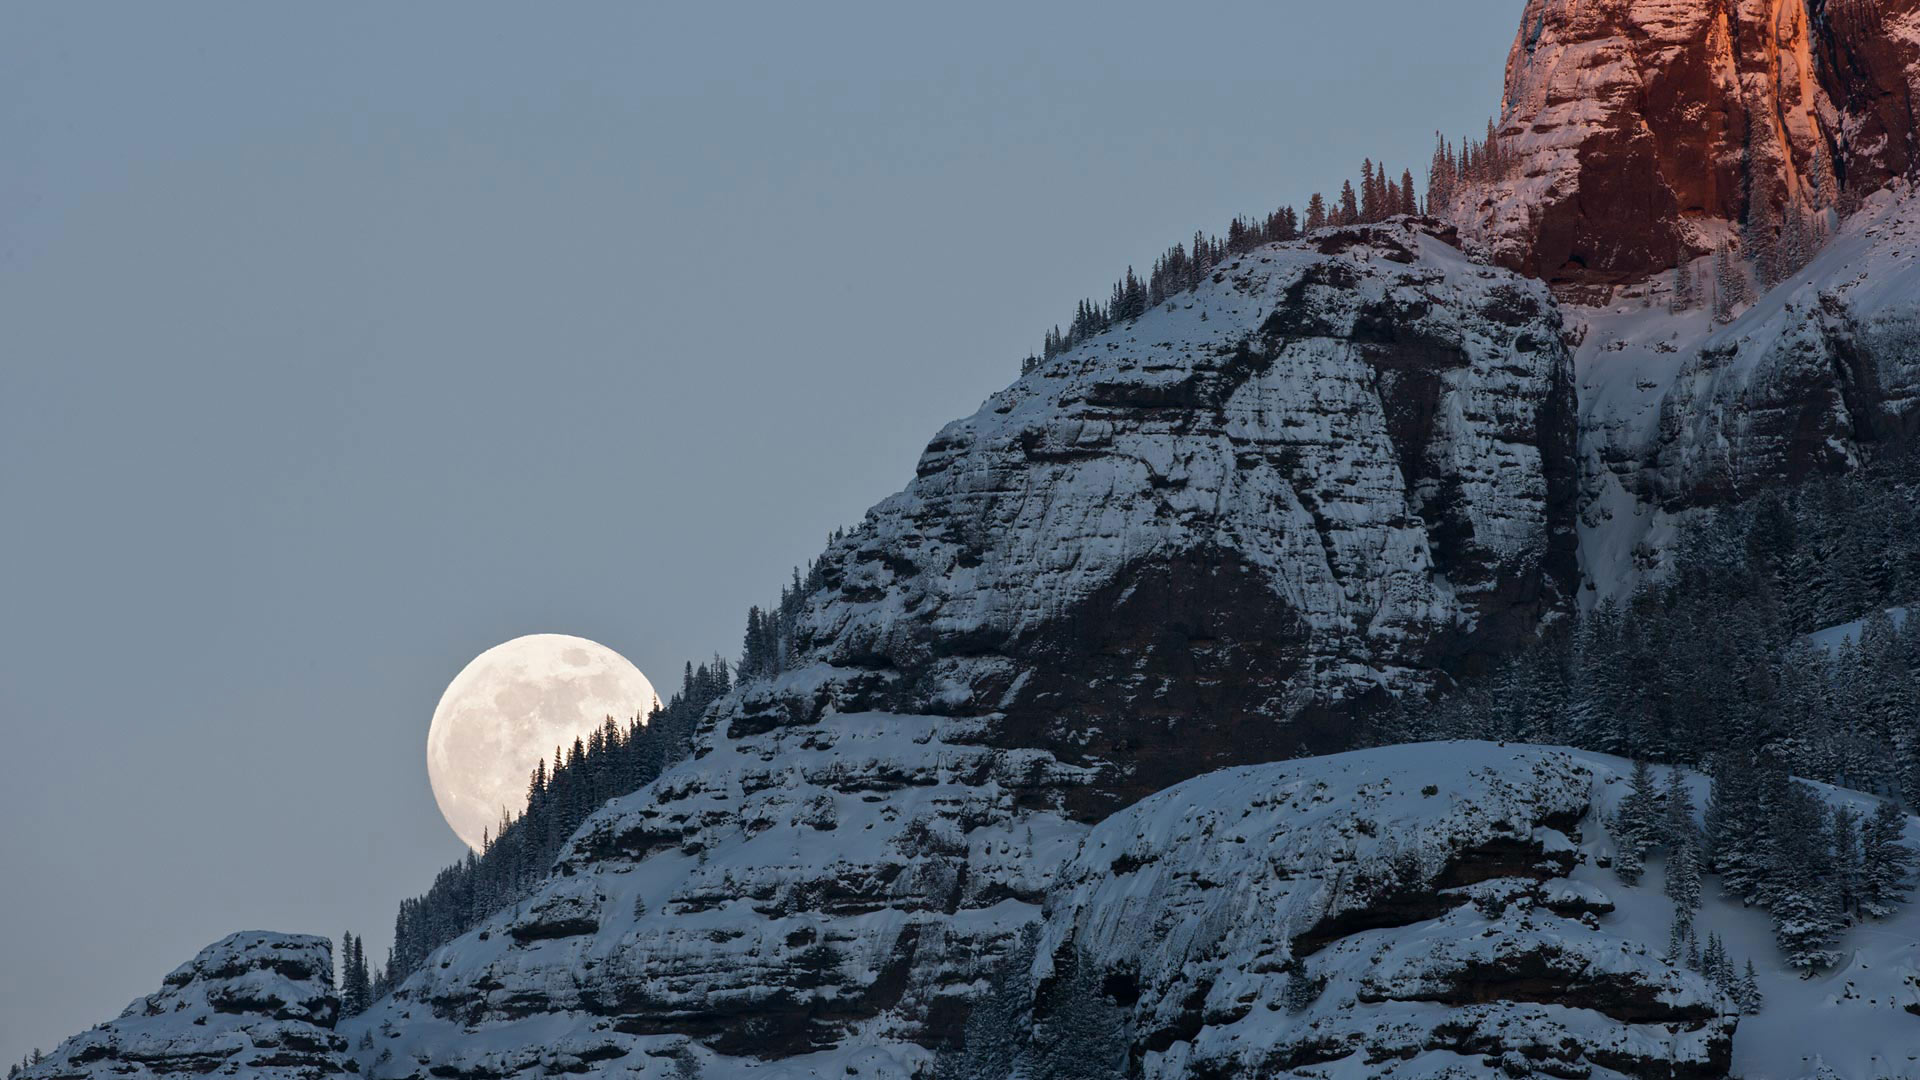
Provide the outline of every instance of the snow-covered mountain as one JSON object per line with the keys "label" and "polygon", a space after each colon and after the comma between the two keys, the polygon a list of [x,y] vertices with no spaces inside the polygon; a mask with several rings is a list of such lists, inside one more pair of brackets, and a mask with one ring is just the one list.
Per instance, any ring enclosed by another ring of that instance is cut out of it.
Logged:
{"label": "snow-covered mountain", "polygon": [[[924,1077],[995,1015],[1025,1032],[1078,1033],[1082,1074],[1206,1080],[1245,1076],[1920,1077],[1920,917],[1910,908],[1846,932],[1840,962],[1807,979],[1783,966],[1766,914],[1708,892],[1695,924],[1754,966],[1764,1006],[1753,1016],[1667,949],[1673,914],[1659,858],[1634,885],[1612,869],[1627,763],[1573,750],[1454,742],[1350,751],[1385,701],[1439,690],[1654,575],[1688,514],[1860,464],[1913,440],[1920,343],[1920,201],[1898,176],[1914,164],[1920,21],[1911,2],[1532,1],[1509,69],[1504,176],[1460,192],[1453,217],[1326,229],[1228,258],[1199,287],[1045,361],[931,440],[913,480],[821,556],[787,671],[741,685],[707,712],[687,761],[587,819],[536,892],[447,945],[370,1012],[337,1025],[324,941],[243,934],[217,944],[117,1020],[67,1042],[32,1079],[218,1070],[226,1074],[484,1080],[562,1073],[673,1077]],[[1705,279],[1711,250],[1734,245],[1747,190],[1817,211],[1831,241],[1757,301],[1710,305],[1676,299],[1675,259]],[[1866,810],[1870,796],[1820,788],[1826,802]],[[1823,183],[1852,192],[1844,219]]]}
{"label": "snow-covered mountain", "polygon": [[[1411,746],[1266,765],[1306,747],[1340,745],[1369,695],[1413,691],[1572,612],[1576,569],[1615,524],[1592,515],[1597,476],[1633,524],[1667,514],[1656,479],[1697,486],[1709,470],[1660,472],[1689,438],[1724,452],[1757,423],[1755,386],[1797,362],[1795,303],[1872,329],[1899,317],[1910,202],[1885,196],[1848,228],[1801,282],[1722,329],[1626,296],[1612,309],[1563,308],[1542,285],[1466,258],[1431,222],[1336,230],[1248,253],[1182,301],[1054,359],[934,438],[912,485],[829,550],[803,620],[801,666],[737,690],[708,713],[691,759],[588,819],[536,893],[435,953],[399,990],[333,1034],[316,1022],[293,1069],[353,1068],[370,1077],[494,1078],[563,1072],[766,1077],[924,1075],[1037,927],[1032,997],[1091,963],[1103,998],[1124,1006],[1115,1062],[1137,1076],[1727,1075],[1801,1077],[1821,1059],[1848,1076],[1920,1075],[1896,1059],[1920,1026],[1911,919],[1853,930],[1838,971],[1808,984],[1782,969],[1762,914],[1711,901],[1704,923],[1758,963],[1771,1014],[1741,1022],[1718,989],[1663,957],[1669,909],[1652,876],[1629,887],[1601,869],[1622,764],[1587,754],[1481,745]],[[287,1043],[277,1004],[211,990],[77,1037],[32,1075],[78,1077]],[[1712,409],[1712,424],[1671,422],[1685,408]],[[331,1017],[331,991],[315,990],[307,1011]],[[1651,388],[1647,368],[1664,355],[1674,370]]]}

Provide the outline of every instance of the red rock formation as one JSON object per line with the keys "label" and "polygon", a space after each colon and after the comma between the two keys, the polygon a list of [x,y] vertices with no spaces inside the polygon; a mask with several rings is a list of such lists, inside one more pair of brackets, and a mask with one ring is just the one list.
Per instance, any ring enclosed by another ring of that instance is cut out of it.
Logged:
{"label": "red rock formation", "polygon": [[1832,207],[1844,192],[1866,193],[1913,171],[1920,155],[1920,0],[1530,0],[1508,62],[1500,138],[1515,164],[1508,178],[1460,192],[1451,209],[1468,234],[1488,243],[1502,263],[1555,282],[1598,284],[1637,280],[1670,267],[1680,245],[1702,252],[1717,232],[1713,222],[1745,220],[1751,190],[1778,206]]}

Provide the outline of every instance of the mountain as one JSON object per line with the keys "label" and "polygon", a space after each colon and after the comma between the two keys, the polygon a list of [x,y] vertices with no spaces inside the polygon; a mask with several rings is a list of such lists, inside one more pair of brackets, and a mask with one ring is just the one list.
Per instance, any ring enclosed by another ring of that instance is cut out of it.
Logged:
{"label": "mountain", "polygon": [[[1710,880],[1693,928],[1754,969],[1755,996],[1689,955],[1665,878],[1684,879],[1703,816],[1672,809],[1658,844],[1643,818],[1653,794],[1629,763],[1587,751],[1468,742],[1384,746],[1396,708],[1450,691],[1660,574],[1693,521],[1769,489],[1850,471],[1912,445],[1920,327],[1920,200],[1913,197],[1916,18],[1911,0],[1639,0],[1602,4],[1531,0],[1486,171],[1452,191],[1439,216],[1328,228],[1228,257],[1197,287],[1043,361],[931,440],[911,482],[828,547],[809,574],[778,675],[750,677],[706,710],[684,761],[585,820],[537,889],[438,950],[372,1010],[337,1025],[310,939],[229,938],[135,1012],[69,1042],[30,1079],[236,1067],[298,1028],[304,1069],[392,1079],[488,1080],[568,1073],[710,1078],[1071,1076],[1211,1080],[1245,1076],[1920,1077],[1920,912],[1888,903],[1841,931],[1838,871],[1823,870],[1809,915],[1792,887]],[[1782,770],[1765,797],[1801,816],[1802,866],[1854,849],[1877,797],[1788,780]],[[1708,779],[1680,773],[1660,798],[1707,806]],[[1837,935],[1788,966],[1775,938]],[[261,997],[221,988],[285,977],[299,989]],[[302,964],[259,966],[282,939]]]}
{"label": "mountain", "polygon": [[[550,890],[447,951],[397,992],[378,1021],[431,1039],[423,1052],[403,1037],[398,1052],[480,1076],[521,1060],[491,1044],[478,1058],[418,1026],[422,1004],[443,1020],[503,1026],[529,1013],[605,1017],[612,1026],[575,1054],[610,1053],[624,1035],[689,1035],[726,1056],[788,1057],[840,1046],[872,1024],[930,1044],[958,1036],[966,994],[1033,914],[1085,825],[1157,789],[1219,767],[1347,737],[1333,721],[1351,698],[1424,686],[1440,661],[1498,647],[1571,599],[1571,369],[1546,290],[1511,273],[1474,266],[1424,225],[1408,223],[1328,233],[1227,264],[1185,304],[1057,357],[934,438],[912,483],[822,556],[794,671],[740,689],[710,712],[688,765],[581,826]],[[612,926],[619,956],[593,954]]]}

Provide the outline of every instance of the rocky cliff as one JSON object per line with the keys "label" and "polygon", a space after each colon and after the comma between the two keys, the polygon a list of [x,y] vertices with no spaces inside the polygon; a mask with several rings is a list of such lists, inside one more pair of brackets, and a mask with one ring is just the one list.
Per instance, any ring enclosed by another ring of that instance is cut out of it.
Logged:
{"label": "rocky cliff", "polygon": [[316,1080],[348,1071],[347,1041],[334,1031],[340,1005],[333,989],[333,964],[330,942],[318,937],[251,932],[234,934],[211,946],[165,977],[161,990],[133,1002],[118,1018],[71,1038],[27,1074],[35,1080],[77,1080],[84,1077],[116,1077],[131,1080],[187,1074],[257,1078],[261,1080]]}
{"label": "rocky cliff", "polygon": [[804,617],[802,651],[834,672],[811,700],[752,704],[741,726],[810,722],[828,708],[975,717],[986,745],[1042,749],[1099,779],[1065,795],[1067,813],[1090,820],[1179,780],[1226,765],[1352,745],[1356,701],[1429,686],[1434,677],[1508,650],[1570,604],[1573,589],[1574,401],[1562,326],[1547,290],[1512,273],[1472,264],[1430,225],[1406,220],[1262,248],[1222,266],[1202,288],[1047,363],[934,437],[909,488],[881,504],[821,561],[825,584]]}
{"label": "rocky cliff", "polygon": [[1501,263],[1556,282],[1608,284],[1640,280],[1674,265],[1677,251],[1704,252],[1720,234],[1717,223],[1746,221],[1754,198],[1776,207],[1831,208],[1848,192],[1862,196],[1914,171],[1920,150],[1920,0],[1529,0],[1509,61],[1499,135],[1512,163],[1505,179],[1463,192],[1453,211],[1466,230],[1487,242]]}
{"label": "rocky cliff", "polygon": [[1461,744],[1396,747],[1275,766],[1227,770],[1178,786],[1113,816],[1091,831],[1062,875],[1040,945],[1041,987],[1071,948],[1125,984],[1118,996],[1132,1004],[1124,1068],[1144,1077],[1265,1076],[1319,1064],[1366,1062],[1372,1076],[1424,1076],[1510,1056],[1542,1074],[1585,1075],[1596,1067],[1627,1075],[1722,1075],[1729,1061],[1736,1011],[1697,975],[1672,967],[1610,926],[1609,892],[1567,880],[1585,857],[1576,841],[1595,795],[1596,769],[1563,753]]}

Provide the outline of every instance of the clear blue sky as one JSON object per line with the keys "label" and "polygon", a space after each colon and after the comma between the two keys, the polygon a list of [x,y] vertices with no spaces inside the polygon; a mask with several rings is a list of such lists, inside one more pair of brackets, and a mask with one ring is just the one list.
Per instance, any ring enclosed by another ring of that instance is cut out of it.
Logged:
{"label": "clear blue sky", "polygon": [[424,774],[423,737],[437,695],[468,658],[515,634],[557,630],[606,642],[669,688],[683,659],[737,650],[746,605],[770,600],[790,567],[908,478],[926,437],[1010,380],[1046,325],[1192,230],[1338,186],[1365,154],[1417,167],[1436,127],[1475,132],[1493,109],[1521,0],[1146,4],[704,4],[9,4],[0,47],[0,728],[0,1061],[109,1017],[208,942],[239,928],[361,933],[383,955],[395,904],[463,850],[437,814]]}

